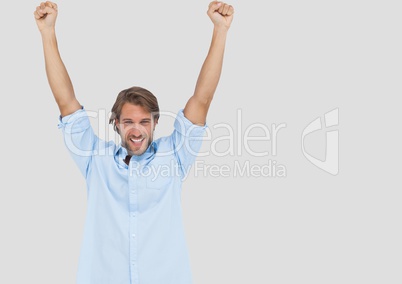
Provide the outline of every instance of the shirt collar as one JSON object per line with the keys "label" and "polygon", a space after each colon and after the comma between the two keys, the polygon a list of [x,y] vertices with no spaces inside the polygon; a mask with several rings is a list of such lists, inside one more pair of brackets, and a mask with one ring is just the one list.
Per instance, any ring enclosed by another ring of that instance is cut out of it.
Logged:
{"label": "shirt collar", "polygon": [[[131,157],[131,161],[135,161],[141,164],[147,164],[153,159],[155,155],[157,150],[157,146],[154,140],[151,143],[146,150],[142,155],[136,156],[135,155]],[[119,143],[118,147],[116,147],[114,155],[115,157],[116,162],[119,164],[127,167],[127,165],[124,161],[124,160],[128,154],[127,149],[123,147],[121,143]]]}

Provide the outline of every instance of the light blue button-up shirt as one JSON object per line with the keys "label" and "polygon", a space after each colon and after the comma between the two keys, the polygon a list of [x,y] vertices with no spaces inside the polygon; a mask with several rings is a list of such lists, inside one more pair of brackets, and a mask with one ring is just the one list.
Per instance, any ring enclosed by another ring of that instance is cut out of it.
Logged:
{"label": "light blue button-up shirt", "polygon": [[77,274],[77,284],[191,284],[191,272],[182,219],[181,196],[182,182],[194,161],[201,145],[206,126],[198,126],[191,123],[180,110],[174,123],[174,131],[170,136],[160,138],[152,142],[144,154],[132,157],[129,166],[123,161],[127,155],[127,149],[111,141],[106,142],[98,138],[94,133],[85,110],[81,109],[60,119],[59,127],[63,131],[65,143],[78,167],[86,179],[87,187],[87,212]]}

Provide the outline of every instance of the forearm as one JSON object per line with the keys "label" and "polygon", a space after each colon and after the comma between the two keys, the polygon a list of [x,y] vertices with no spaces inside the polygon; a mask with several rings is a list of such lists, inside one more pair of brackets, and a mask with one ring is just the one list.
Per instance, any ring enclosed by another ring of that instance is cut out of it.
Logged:
{"label": "forearm", "polygon": [[209,104],[212,99],[218,84],[220,77],[222,68],[227,34],[228,30],[221,28],[216,28],[215,26],[213,33],[212,39],[209,51],[201,69],[196,85],[194,95],[197,99],[204,103]]}
{"label": "forearm", "polygon": [[45,61],[46,72],[49,84],[55,99],[59,107],[62,116],[68,115],[81,107],[75,97],[73,86],[67,71],[59,53],[55,31],[54,30],[50,30],[42,33],[42,39]]}

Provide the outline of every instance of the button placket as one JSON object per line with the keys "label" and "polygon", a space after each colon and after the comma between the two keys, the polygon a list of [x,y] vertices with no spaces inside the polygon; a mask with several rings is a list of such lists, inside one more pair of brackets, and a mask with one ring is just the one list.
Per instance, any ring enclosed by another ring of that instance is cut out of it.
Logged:
{"label": "button placket", "polygon": [[138,267],[137,262],[138,252],[137,245],[138,247],[137,238],[137,230],[138,226],[137,222],[136,213],[138,210],[138,176],[135,171],[129,171],[129,177],[128,175],[129,183],[129,204],[130,202],[129,211],[130,209],[129,216],[129,222],[130,220],[129,229],[129,234],[130,238],[129,242],[130,246],[130,264],[131,278],[133,283],[137,283],[138,279]]}

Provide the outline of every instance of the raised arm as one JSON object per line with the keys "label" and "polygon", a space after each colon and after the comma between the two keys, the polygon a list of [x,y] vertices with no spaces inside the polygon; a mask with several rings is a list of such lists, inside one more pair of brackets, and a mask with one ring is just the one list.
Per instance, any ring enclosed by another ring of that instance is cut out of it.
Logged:
{"label": "raised arm", "polygon": [[207,13],[214,25],[212,40],[208,54],[201,69],[196,85],[194,93],[187,103],[184,109],[184,113],[185,117],[195,124],[200,125],[204,125],[206,120],[207,113],[214,94],[220,78],[222,67],[227,33],[230,27],[233,17],[234,10],[232,6],[222,2],[214,1],[209,4],[209,7]]}
{"label": "raised arm", "polygon": [[72,113],[81,108],[80,104],[75,97],[73,86],[67,71],[60,56],[57,43],[55,29],[55,24],[58,12],[57,4],[49,1],[43,2],[35,10],[34,14],[36,22],[42,37],[43,47],[45,60],[46,72],[49,84],[57,104],[60,110],[61,116],[65,116]]}

